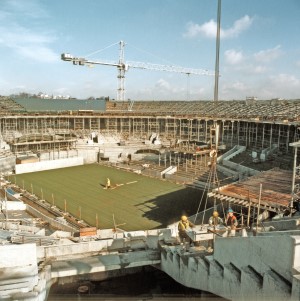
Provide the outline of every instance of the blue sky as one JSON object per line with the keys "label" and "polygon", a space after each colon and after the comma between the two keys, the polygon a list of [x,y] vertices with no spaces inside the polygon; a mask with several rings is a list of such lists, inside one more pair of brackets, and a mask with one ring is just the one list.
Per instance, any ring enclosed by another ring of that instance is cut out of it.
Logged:
{"label": "blue sky", "polygon": [[[210,70],[214,71],[215,59],[215,43],[217,12],[217,0],[25,0],[0,0],[0,95],[7,95],[20,92],[37,93],[41,92],[57,95],[69,95],[79,98],[107,96],[115,99],[118,84],[116,67],[98,65],[92,68],[73,65],[60,59],[60,54],[66,52],[98,61],[118,61],[119,52],[118,41],[125,41],[125,60]],[[247,96],[255,96],[261,99],[280,98],[291,99],[300,98],[300,0],[222,0],[220,65],[219,100],[243,99]],[[189,76],[180,73],[133,69],[129,69],[125,78],[126,99],[167,100],[213,100],[214,76],[194,75]]]}

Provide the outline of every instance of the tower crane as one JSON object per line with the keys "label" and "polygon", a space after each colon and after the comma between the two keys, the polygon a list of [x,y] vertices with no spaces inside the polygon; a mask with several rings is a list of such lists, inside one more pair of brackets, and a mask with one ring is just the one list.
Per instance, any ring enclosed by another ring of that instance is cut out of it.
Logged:
{"label": "tower crane", "polygon": [[174,72],[181,73],[189,75],[191,74],[196,75],[214,75],[214,73],[207,70],[201,69],[196,69],[170,65],[164,65],[156,64],[141,62],[129,61],[125,62],[124,53],[125,44],[124,41],[119,41],[119,62],[103,61],[94,61],[81,57],[76,57],[68,53],[62,53],[60,58],[64,61],[68,61],[71,62],[75,65],[81,65],[79,66],[90,65],[100,65],[113,66],[117,67],[118,71],[118,79],[117,100],[124,101],[125,99],[125,72],[129,70],[129,68],[133,68],[153,70],[160,71]]}

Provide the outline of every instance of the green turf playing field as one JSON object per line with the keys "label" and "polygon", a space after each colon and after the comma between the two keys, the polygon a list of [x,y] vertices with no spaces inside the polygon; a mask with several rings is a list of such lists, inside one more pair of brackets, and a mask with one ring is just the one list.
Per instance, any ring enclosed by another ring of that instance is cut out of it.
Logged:
{"label": "green turf playing field", "polygon": [[[196,189],[189,188],[162,180],[147,177],[137,174],[95,164],[52,170],[32,173],[16,175],[15,180],[18,185],[35,194],[45,199],[50,203],[64,210],[66,205],[69,212],[78,218],[81,211],[81,218],[91,225],[95,225],[98,217],[98,228],[109,228],[113,227],[113,214],[117,224],[126,224],[119,227],[128,231],[163,227],[178,220],[183,213],[189,215],[196,213],[202,193]],[[106,177],[110,178],[112,189],[105,189]]]}

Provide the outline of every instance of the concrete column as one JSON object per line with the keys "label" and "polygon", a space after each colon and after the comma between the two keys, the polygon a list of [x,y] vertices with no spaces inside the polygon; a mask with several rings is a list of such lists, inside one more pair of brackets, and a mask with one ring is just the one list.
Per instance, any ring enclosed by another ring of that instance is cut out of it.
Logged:
{"label": "concrete column", "polygon": [[256,123],[256,128],[255,141],[255,149],[257,147],[257,143],[258,133],[258,123]]}
{"label": "concrete column", "polygon": [[248,146],[248,138],[249,124],[250,123],[246,122],[246,126],[245,139],[245,145],[247,149]]}
{"label": "concrete column", "polygon": [[181,129],[182,123],[182,119],[179,119],[179,137],[181,140]]}
{"label": "concrete column", "polygon": [[280,147],[280,139],[281,131],[281,127],[282,126],[278,125],[279,129],[278,127],[278,150]]}
{"label": "concrete column", "polygon": [[264,142],[265,130],[265,124],[263,124],[263,128],[262,139],[262,143],[261,147],[263,150],[264,146]]}
{"label": "concrete column", "polygon": [[273,125],[271,124],[270,133],[270,137],[269,146],[271,149],[272,144],[273,132]]}
{"label": "concrete column", "polygon": [[[233,134],[234,122],[232,119],[231,124],[231,148],[233,145]],[[239,130],[238,132],[238,142],[239,140]]]}
{"label": "concrete column", "polygon": [[132,134],[134,137],[135,133],[135,120],[133,116],[132,120],[133,124],[133,129]]}
{"label": "concrete column", "polygon": [[199,142],[200,138],[200,121],[198,118],[197,123],[197,139]]}
{"label": "concrete column", "polygon": [[222,121],[222,135],[221,140],[222,138],[221,143],[224,144],[224,125],[225,121],[223,119]]}
{"label": "concrete column", "polygon": [[287,133],[286,144],[286,152],[288,153],[289,146],[289,142],[290,130],[290,125],[288,125]]}
{"label": "concrete column", "polygon": [[205,120],[205,142],[207,142],[207,120]]}

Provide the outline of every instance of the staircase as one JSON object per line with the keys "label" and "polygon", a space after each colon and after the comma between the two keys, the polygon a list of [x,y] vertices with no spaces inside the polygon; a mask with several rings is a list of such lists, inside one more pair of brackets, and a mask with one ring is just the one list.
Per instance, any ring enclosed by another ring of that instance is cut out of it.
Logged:
{"label": "staircase", "polygon": [[300,270],[299,268],[300,260],[299,256],[300,252],[300,231],[299,229],[288,235],[284,235],[284,233],[279,231],[269,232],[261,236],[220,238],[216,237],[214,248],[214,253],[210,254],[205,250],[193,254],[182,249],[169,246],[162,247],[161,264],[161,269],[178,282],[188,287],[210,292],[230,300],[300,300]]}

